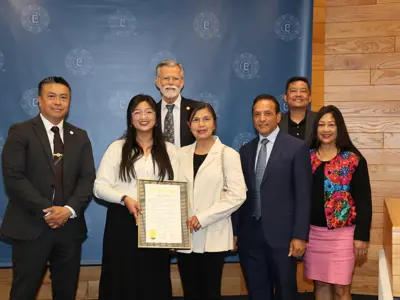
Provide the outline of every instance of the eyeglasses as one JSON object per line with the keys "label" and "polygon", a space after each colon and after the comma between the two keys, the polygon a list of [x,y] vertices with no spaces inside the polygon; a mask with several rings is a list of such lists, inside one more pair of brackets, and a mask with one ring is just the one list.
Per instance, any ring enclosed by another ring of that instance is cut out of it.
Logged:
{"label": "eyeglasses", "polygon": [[146,118],[150,118],[148,119],[155,117],[155,112],[152,110],[140,111],[142,110],[135,110],[132,112],[132,116],[137,119],[139,119],[143,114]]}

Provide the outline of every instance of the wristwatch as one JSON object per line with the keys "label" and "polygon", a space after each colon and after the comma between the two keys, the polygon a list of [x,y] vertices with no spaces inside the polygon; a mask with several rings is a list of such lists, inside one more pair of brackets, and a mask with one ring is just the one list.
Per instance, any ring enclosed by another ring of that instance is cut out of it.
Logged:
{"label": "wristwatch", "polygon": [[122,197],[120,203],[123,205],[125,205],[125,199],[129,196],[125,195],[123,196]]}

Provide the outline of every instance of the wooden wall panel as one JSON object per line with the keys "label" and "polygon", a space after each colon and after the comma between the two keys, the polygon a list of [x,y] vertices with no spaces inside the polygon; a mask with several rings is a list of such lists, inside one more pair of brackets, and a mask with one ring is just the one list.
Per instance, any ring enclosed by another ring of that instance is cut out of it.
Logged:
{"label": "wooden wall panel", "polygon": [[393,100],[400,100],[400,85],[393,85],[377,86],[368,85],[364,86],[325,86],[325,101],[330,103],[333,102],[364,101],[372,101],[370,102]]}
{"label": "wooden wall panel", "polygon": [[371,84],[376,85],[386,85],[399,84],[400,80],[400,69],[377,69],[371,71]]}
{"label": "wooden wall panel", "polygon": [[[378,132],[400,132],[400,125],[398,117],[375,117],[373,116],[361,118],[354,118],[345,116],[346,123],[347,127],[350,132],[371,132],[369,133]],[[339,108],[340,103],[336,103]]]}
{"label": "wooden wall panel", "polygon": [[[326,32],[326,39],[337,38],[355,38],[372,37],[393,36],[400,35],[400,19],[395,20],[371,21],[352,23],[328,23],[325,28]],[[347,16],[352,13],[349,9]],[[328,11],[331,8],[327,8]]]}
{"label": "wooden wall panel", "polygon": [[396,165],[396,166],[400,165],[400,150],[372,149],[362,149],[361,151],[363,155],[367,160],[368,164],[389,165]]}
{"label": "wooden wall panel", "polygon": [[400,13],[400,3],[391,3],[387,4],[367,5],[348,6],[346,7],[332,7],[327,10],[326,17],[326,23],[355,22],[369,21],[382,20],[398,20]]}
{"label": "wooden wall panel", "polygon": [[368,168],[369,168],[370,179],[372,180],[381,181],[392,181],[400,182],[400,165],[374,165],[370,164]]}
{"label": "wooden wall panel", "polygon": [[395,39],[395,51],[398,52],[400,51],[400,36],[396,36]]}
{"label": "wooden wall panel", "polygon": [[[351,291],[364,294],[377,294],[378,270],[376,264],[378,251],[382,248],[385,235],[383,231],[383,223],[384,199],[388,197],[400,197],[398,186],[400,179],[400,17],[400,0],[373,0],[367,1],[347,0],[327,0],[325,32],[325,77],[324,96],[325,104],[333,104],[340,108],[344,116],[348,130],[353,141],[363,154],[368,163],[373,199],[373,214],[369,258],[368,263],[360,269],[356,269]],[[400,256],[398,260],[400,265]]]}
{"label": "wooden wall panel", "polygon": [[400,3],[400,0],[377,0],[377,3]]}
{"label": "wooden wall panel", "polygon": [[[325,86],[346,85],[369,85],[371,81],[371,74],[370,70],[345,70],[341,71],[334,70],[330,71],[324,71],[325,81]],[[322,71],[315,71],[318,72],[324,72]]]}
{"label": "wooden wall panel", "polygon": [[[338,6],[347,6],[362,5],[367,5],[374,4],[378,3],[376,1],[378,0],[326,0],[326,5],[327,7]],[[319,0],[315,0],[317,1]]]}
{"label": "wooden wall panel", "polygon": [[352,140],[356,147],[360,149],[378,149],[382,148],[383,142],[383,134],[381,133],[355,133],[355,132],[350,134]]}
{"label": "wooden wall panel", "polygon": [[395,51],[396,41],[396,37],[380,37],[378,38],[374,37],[370,38],[345,38],[331,39],[326,42],[325,54],[344,54],[367,53],[389,53]]}
{"label": "wooden wall panel", "polygon": [[396,69],[400,68],[400,53],[396,52],[396,53],[367,54],[346,54],[330,55],[326,55],[325,70],[364,70],[387,69]]}
{"label": "wooden wall panel", "polygon": [[400,149],[400,133],[384,133],[384,148],[395,149]]}
{"label": "wooden wall panel", "polygon": [[[400,117],[400,101],[391,101],[361,102],[357,102],[347,101],[345,102],[334,102],[347,117],[363,117],[367,118],[374,117]],[[326,101],[327,104],[331,104],[332,102]]]}

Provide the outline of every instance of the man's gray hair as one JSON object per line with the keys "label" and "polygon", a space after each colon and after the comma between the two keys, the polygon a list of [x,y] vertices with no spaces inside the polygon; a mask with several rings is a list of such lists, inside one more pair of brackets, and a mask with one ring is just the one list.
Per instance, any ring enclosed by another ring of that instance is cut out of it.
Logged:
{"label": "man's gray hair", "polygon": [[176,60],[164,60],[159,63],[156,68],[156,75],[158,78],[160,70],[160,69],[165,66],[171,67],[178,66],[180,68],[182,79],[184,76],[184,68],[182,64],[177,62]]}

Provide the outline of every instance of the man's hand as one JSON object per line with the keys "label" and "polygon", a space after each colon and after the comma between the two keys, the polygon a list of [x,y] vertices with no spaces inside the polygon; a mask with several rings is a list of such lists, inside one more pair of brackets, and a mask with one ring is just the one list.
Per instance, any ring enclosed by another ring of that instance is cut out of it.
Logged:
{"label": "man's hand", "polygon": [[192,216],[188,221],[190,232],[197,231],[201,228],[201,225],[199,221],[196,216]]}
{"label": "man's hand", "polygon": [[142,210],[137,201],[129,197],[126,197],[124,201],[125,205],[132,216],[133,215],[134,215],[136,223],[137,226],[138,224],[138,216],[139,214]]}
{"label": "man's hand", "polygon": [[66,207],[58,206],[53,206],[43,210],[44,213],[46,214],[44,218],[45,222],[53,229],[57,229],[63,226],[67,222],[69,218],[72,214],[70,210]]}
{"label": "man's hand", "polygon": [[304,252],[305,254],[306,245],[306,241],[298,239],[292,239],[290,245],[289,253],[288,256],[299,257],[303,256]]}

